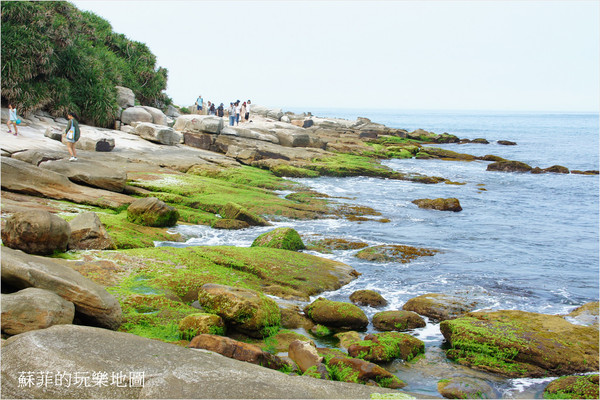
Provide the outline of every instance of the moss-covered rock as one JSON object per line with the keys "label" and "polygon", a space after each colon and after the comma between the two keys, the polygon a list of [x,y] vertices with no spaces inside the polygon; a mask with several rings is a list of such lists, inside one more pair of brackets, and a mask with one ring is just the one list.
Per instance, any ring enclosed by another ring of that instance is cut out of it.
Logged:
{"label": "moss-covered rock", "polygon": [[479,160],[496,162],[503,161],[507,161],[507,160],[501,157],[494,155],[485,155],[481,157],[478,157]]}
{"label": "moss-covered rock", "polygon": [[494,162],[488,165],[486,169],[488,171],[516,172],[530,172],[532,169],[532,167],[525,163],[517,161],[509,160],[500,161]]}
{"label": "moss-covered rock", "polygon": [[320,238],[312,236],[314,237],[305,238],[306,249],[310,250],[317,251],[321,253],[330,253],[334,250],[354,250],[361,249],[368,246],[368,244],[364,242],[356,242],[350,241],[346,239],[340,238]]}
{"label": "moss-covered rock", "polygon": [[350,331],[346,332],[340,332],[335,334],[334,337],[339,338],[340,346],[347,349],[351,345],[362,340],[361,336],[358,332],[354,331]]}
{"label": "moss-covered rock", "polygon": [[296,230],[286,227],[281,227],[260,235],[252,243],[251,247],[267,247],[295,251],[302,250],[306,248],[300,236]]}
{"label": "moss-covered rock", "polygon": [[310,330],[314,326],[314,322],[304,315],[301,309],[296,305],[286,305],[280,307],[281,315],[281,327],[288,329],[295,329],[302,328],[306,330]]}
{"label": "moss-covered rock", "polygon": [[424,327],[426,326],[425,321],[416,313],[409,311],[384,311],[375,314],[373,317],[372,322],[375,328],[382,331],[404,331]]}
{"label": "moss-covered rock", "polygon": [[248,228],[251,226],[247,222],[239,220],[222,218],[223,219],[218,219],[214,221],[211,225],[212,228],[217,229],[237,230],[242,229]]}
{"label": "moss-covered rock", "polygon": [[304,308],[304,313],[315,322],[330,327],[337,327],[345,329],[354,329],[363,330],[368,324],[368,320],[364,312],[359,308],[353,304],[329,300],[324,298],[320,297]]}
{"label": "moss-covered rock", "polygon": [[544,170],[545,172],[554,173],[569,174],[569,169],[563,166],[559,165],[553,165],[553,166],[545,168]]}
{"label": "moss-covered rock", "polygon": [[396,262],[407,263],[419,257],[426,256],[433,256],[439,250],[423,248],[419,248],[405,245],[378,245],[362,250],[355,255],[358,258],[369,261],[382,262]]}
{"label": "moss-covered rock", "polygon": [[570,312],[566,317],[567,320],[573,319],[579,324],[592,327],[599,328],[599,307],[600,303],[597,301],[593,302],[590,302],[583,305]]}
{"label": "moss-covered rock", "polygon": [[458,212],[463,210],[458,199],[454,198],[441,198],[431,199],[425,198],[427,199],[416,199],[411,202],[415,204],[420,208],[427,209],[432,209],[442,211],[449,211]]}
{"label": "moss-covered rock", "polygon": [[137,199],[127,207],[127,217],[130,222],[141,225],[155,227],[169,227],[175,225],[179,217],[178,211],[173,207],[168,205],[164,202],[154,197]]}
{"label": "moss-covered rock", "polygon": [[253,337],[266,337],[274,335],[278,331],[280,326],[281,316],[277,303],[273,300],[254,290],[246,289],[215,284],[204,284],[198,293],[198,300],[201,306],[209,312],[220,316],[230,325],[241,332]]}
{"label": "moss-covered rock", "polygon": [[387,362],[399,358],[406,361],[410,361],[419,354],[424,353],[424,342],[410,335],[397,332],[386,332],[382,333],[370,334],[365,337],[363,341],[356,342],[348,347],[348,353],[350,356],[374,362]]}
{"label": "moss-covered rock", "polygon": [[388,304],[387,300],[379,293],[373,290],[357,290],[351,294],[349,298],[352,303],[362,306],[380,307]]}
{"label": "moss-covered rock", "polygon": [[434,321],[442,321],[455,318],[475,309],[476,304],[458,296],[445,294],[432,293],[423,295],[409,299],[404,305],[402,310],[415,312],[420,315],[426,316]]}
{"label": "moss-covered rock", "polygon": [[320,324],[317,324],[310,328],[310,333],[315,336],[320,338],[325,337],[332,336],[335,332],[335,331],[328,327]]}
{"label": "moss-covered rock", "polygon": [[263,218],[250,212],[246,209],[238,204],[237,203],[229,202],[225,206],[221,208],[220,213],[223,218],[227,219],[231,219],[243,221],[252,226],[267,226],[272,225]]}
{"label": "moss-covered rock", "polygon": [[303,373],[303,376],[307,376],[312,377],[318,379],[329,380],[330,376],[328,371],[326,365],[322,363],[317,364],[310,367]]}
{"label": "moss-covered rock", "polygon": [[366,384],[373,382],[382,387],[397,389],[406,386],[405,383],[385,369],[377,365],[360,359],[343,357],[334,357],[327,360],[327,365],[329,369],[332,379],[337,381]]}
{"label": "moss-covered rock", "polygon": [[305,168],[296,167],[291,165],[281,164],[277,164],[270,168],[274,175],[280,177],[305,178],[314,178],[320,175],[317,171],[315,171]]}
{"label": "moss-covered rock", "polygon": [[274,335],[264,339],[262,341],[260,344],[262,349],[269,352],[273,353],[284,352],[288,352],[289,346],[293,341],[298,340],[308,343],[315,347],[315,343],[309,338],[297,332],[287,329],[282,329]]}
{"label": "moss-covered rock", "polygon": [[225,324],[222,318],[218,315],[205,313],[198,313],[194,314],[191,314],[182,319],[179,324],[179,329],[182,333],[182,335],[185,339],[190,340],[195,336],[199,334],[203,334],[224,335],[226,331]]}
{"label": "moss-covered rock", "polygon": [[500,397],[490,385],[482,380],[465,377],[457,377],[459,378],[445,379],[440,380],[437,385],[438,392],[445,398],[452,399],[494,399]]}
{"label": "moss-covered rock", "polygon": [[467,316],[452,320],[443,321],[440,325],[440,329],[451,347],[446,353],[448,357],[461,364],[510,377],[538,377],[597,371],[599,365],[598,354],[599,331],[593,328],[571,324],[559,316],[541,314],[512,310],[504,311],[471,313]]}
{"label": "moss-covered rock", "polygon": [[430,157],[435,158],[439,158],[449,160],[454,160],[471,161],[476,159],[476,157],[472,155],[464,153],[459,153],[452,151],[444,149],[433,147],[423,147],[420,151],[427,153]]}
{"label": "moss-covered rock", "polygon": [[544,390],[543,397],[546,399],[596,399],[600,398],[599,393],[599,374],[592,374],[594,375],[574,376],[565,376],[552,381],[547,386]]}

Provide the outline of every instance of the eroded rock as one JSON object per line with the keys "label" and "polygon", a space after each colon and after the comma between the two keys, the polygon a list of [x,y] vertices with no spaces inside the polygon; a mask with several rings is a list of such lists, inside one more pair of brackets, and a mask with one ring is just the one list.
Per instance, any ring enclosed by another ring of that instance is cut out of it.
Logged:
{"label": "eroded rock", "polygon": [[66,251],[71,231],[68,223],[63,219],[47,211],[39,210],[32,210],[15,213],[8,218],[4,227],[1,232],[2,240],[4,245],[13,249],[21,250],[27,253],[45,255],[54,253],[55,251],[62,252]]}

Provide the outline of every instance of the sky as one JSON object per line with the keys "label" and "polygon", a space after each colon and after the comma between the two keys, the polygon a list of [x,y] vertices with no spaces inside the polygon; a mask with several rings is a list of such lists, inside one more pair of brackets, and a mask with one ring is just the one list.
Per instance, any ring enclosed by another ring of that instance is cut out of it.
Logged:
{"label": "sky", "polygon": [[191,105],[199,95],[216,103],[252,99],[254,104],[290,109],[335,108],[419,110],[595,111],[599,110],[600,82],[600,2],[592,0],[482,1],[228,1],[154,0],[147,1],[82,0],[73,2],[79,9],[91,11],[109,21],[116,32],[125,34],[129,39],[145,43],[157,57],[157,64],[169,70],[167,93],[179,106]]}

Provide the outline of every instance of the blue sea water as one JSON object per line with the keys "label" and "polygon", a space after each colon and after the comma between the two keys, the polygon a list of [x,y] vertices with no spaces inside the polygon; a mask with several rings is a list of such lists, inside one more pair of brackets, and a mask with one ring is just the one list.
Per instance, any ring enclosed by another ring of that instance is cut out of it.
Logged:
{"label": "blue sea water", "polygon": [[[353,239],[371,244],[403,244],[442,250],[433,257],[422,257],[408,264],[367,262],[354,257],[355,251],[338,251],[324,256],[347,263],[363,274],[359,278],[343,288],[322,295],[335,300],[346,301],[353,291],[366,288],[380,291],[390,303],[385,309],[400,309],[408,299],[426,293],[457,293],[476,301],[480,309],[514,309],[552,314],[564,314],[585,303],[599,299],[599,175],[506,173],[485,171],[489,162],[479,161],[474,162],[403,159],[384,161],[385,165],[399,171],[441,176],[465,185],[428,184],[363,177],[302,179],[296,180],[320,192],[339,197],[341,202],[372,207],[391,222],[385,223],[375,221],[357,222],[335,219],[311,221],[277,221],[274,225],[294,227],[300,234]],[[477,155],[491,154],[545,168],[556,164],[579,170],[599,170],[599,118],[597,113],[415,112],[319,109],[311,112],[317,116],[353,119],[360,116],[391,127],[412,130],[419,128],[438,133],[447,132],[467,139],[486,138],[491,144],[448,144],[439,146],[450,150]],[[249,246],[255,237],[273,228],[255,228],[233,232],[217,232],[205,227],[180,226],[177,230],[190,238],[185,245],[226,245]],[[542,381],[497,381],[489,379],[504,397],[538,397]],[[397,366],[397,375],[409,383],[408,390],[437,396],[432,376]],[[410,202],[416,198],[457,197],[464,211],[456,213],[420,209]],[[415,332],[433,353],[443,343],[438,325],[429,323],[427,327]],[[497,139],[517,142],[516,146],[497,145]],[[365,311],[370,318],[377,310],[366,307]]]}

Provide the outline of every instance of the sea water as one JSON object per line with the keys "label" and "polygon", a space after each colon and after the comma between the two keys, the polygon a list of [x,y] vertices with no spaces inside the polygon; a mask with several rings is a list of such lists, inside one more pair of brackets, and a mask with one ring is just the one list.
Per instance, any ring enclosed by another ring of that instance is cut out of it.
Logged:
{"label": "sea water", "polygon": [[[435,256],[419,258],[409,263],[377,263],[356,259],[355,251],[335,251],[331,254],[316,254],[349,264],[362,274],[358,279],[336,291],[321,294],[333,300],[348,301],[349,294],[358,289],[377,289],[390,303],[383,309],[364,308],[370,319],[377,311],[400,309],[408,299],[426,293],[461,294],[476,302],[480,309],[511,309],[552,314],[564,314],[585,303],[599,299],[599,175],[510,173],[485,171],[489,162],[399,159],[382,162],[394,170],[440,176],[465,185],[427,184],[367,177],[299,179],[295,180],[321,193],[340,198],[339,202],[372,207],[383,215],[371,221],[355,222],[337,219],[306,221],[277,221],[274,226],[291,226],[304,236],[315,235],[366,242],[370,245],[400,244],[441,250]],[[313,115],[354,119],[360,116],[393,128],[412,130],[420,128],[437,133],[448,133],[467,139],[486,138],[491,144],[446,144],[437,147],[480,156],[490,154],[544,168],[558,164],[570,169],[599,170],[599,119],[596,113],[551,113],[413,112],[321,109],[312,111]],[[249,246],[256,236],[273,228],[253,228],[240,231],[218,231],[202,226],[180,226],[175,230],[190,239],[185,244],[161,243],[157,245],[226,245]],[[447,378],[448,372],[423,371],[396,363],[388,367],[408,383],[406,390],[437,396],[436,384],[438,379]],[[487,380],[505,397],[530,397],[539,395],[547,380],[504,380],[488,375]],[[427,343],[428,355],[458,375],[465,374],[465,370],[446,361],[440,349],[443,341],[438,324],[428,323],[427,327],[412,333]],[[412,203],[415,198],[457,197],[464,211],[454,213],[420,209]],[[498,145],[497,140],[515,141],[517,146]],[[390,219],[388,223],[377,222],[380,217]]]}

